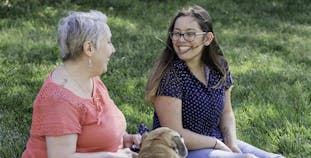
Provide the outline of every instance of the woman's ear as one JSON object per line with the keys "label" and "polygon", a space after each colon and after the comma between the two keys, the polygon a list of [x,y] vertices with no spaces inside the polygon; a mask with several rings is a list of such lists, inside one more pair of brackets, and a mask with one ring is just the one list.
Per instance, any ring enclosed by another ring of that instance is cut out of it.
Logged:
{"label": "woman's ear", "polygon": [[206,46],[210,45],[210,43],[214,40],[214,36],[212,32],[208,32],[206,38],[207,36],[207,39],[205,43],[203,44]]}
{"label": "woman's ear", "polygon": [[94,51],[94,48],[92,42],[88,41],[85,41],[83,44],[83,51],[86,55],[90,57],[90,55],[91,57]]}

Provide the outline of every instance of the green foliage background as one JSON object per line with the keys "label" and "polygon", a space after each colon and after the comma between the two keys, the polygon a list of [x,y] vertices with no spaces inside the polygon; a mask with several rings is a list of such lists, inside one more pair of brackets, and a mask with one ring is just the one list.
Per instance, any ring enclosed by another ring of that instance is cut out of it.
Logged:
{"label": "green foliage background", "polygon": [[213,18],[215,34],[230,64],[235,83],[232,95],[232,103],[236,116],[239,139],[243,140],[266,150],[283,154],[288,157],[311,157],[311,108],[311,38],[311,2],[307,0],[206,0],[151,0],[147,1],[139,0],[104,0],[100,1],[64,0],[49,1],[37,0],[0,0],[0,134],[0,157],[7,158],[20,157],[29,136],[33,101],[43,82],[49,72],[61,63],[60,56],[56,41],[57,21],[70,10],[82,11],[97,10],[107,13],[113,37],[113,43],[117,50],[109,66],[109,73],[101,78],[108,88],[112,98],[125,115],[128,122],[128,129],[129,133],[135,133],[139,123],[144,122],[151,128],[153,110],[144,100],[144,91],[147,78],[153,63],[160,53],[164,45],[159,39],[165,40],[169,21],[175,14],[177,10],[184,6],[197,4],[207,9]]}

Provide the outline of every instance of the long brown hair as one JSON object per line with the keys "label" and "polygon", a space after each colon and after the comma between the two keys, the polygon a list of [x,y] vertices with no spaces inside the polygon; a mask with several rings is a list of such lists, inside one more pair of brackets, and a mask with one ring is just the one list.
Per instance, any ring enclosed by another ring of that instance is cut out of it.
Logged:
{"label": "long brown hair", "polygon": [[[146,101],[153,102],[157,94],[158,88],[164,72],[168,70],[174,59],[177,55],[174,49],[173,50],[173,45],[172,41],[167,34],[166,45],[159,59],[155,64],[150,75],[147,83],[146,92]],[[225,82],[226,75],[228,67],[226,66],[228,65],[224,57],[224,55],[217,42],[215,36],[210,45],[202,47],[202,54],[201,59],[203,63],[209,66],[209,68],[213,69],[221,73],[222,77],[220,80],[219,84]],[[184,8],[176,13],[177,14],[173,19],[169,27],[168,32],[172,32],[174,28],[175,23],[178,18],[184,16],[189,16],[194,17],[197,21],[203,32],[213,32],[212,20],[209,14],[206,10],[199,6],[194,6],[192,7]]]}

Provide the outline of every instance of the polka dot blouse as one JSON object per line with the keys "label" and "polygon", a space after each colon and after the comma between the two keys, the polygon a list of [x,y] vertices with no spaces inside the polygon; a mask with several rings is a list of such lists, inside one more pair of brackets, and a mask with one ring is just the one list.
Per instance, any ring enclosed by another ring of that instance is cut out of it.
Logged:
{"label": "polka dot blouse", "polygon": [[[225,90],[229,88],[232,84],[232,80],[230,72],[228,71],[226,82],[222,85],[217,88],[215,88],[221,77],[220,72],[210,69],[206,66],[205,68],[207,85],[205,85],[194,76],[189,69],[184,61],[177,58],[173,61],[173,66],[164,74],[159,87],[158,92],[158,96],[169,96],[177,98],[182,100],[182,115],[183,127],[199,134],[215,137],[219,139],[223,139],[222,135],[219,128],[220,118],[224,108],[225,100]],[[160,127],[160,123],[156,111],[154,114],[153,127],[154,129]]]}

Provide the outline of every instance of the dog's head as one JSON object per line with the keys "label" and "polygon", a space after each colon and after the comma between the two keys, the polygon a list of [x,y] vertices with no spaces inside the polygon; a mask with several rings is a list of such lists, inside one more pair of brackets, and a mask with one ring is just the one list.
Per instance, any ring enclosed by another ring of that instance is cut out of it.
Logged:
{"label": "dog's head", "polygon": [[[143,158],[151,158],[152,156],[161,157],[160,155],[163,155],[163,157],[170,157],[183,158],[187,156],[188,152],[183,140],[183,139],[180,134],[173,130],[169,128],[165,127],[161,127],[154,130],[150,132],[144,134],[142,137],[141,149],[139,155]],[[147,155],[145,156],[142,155]]]}

